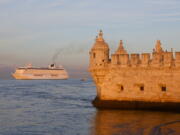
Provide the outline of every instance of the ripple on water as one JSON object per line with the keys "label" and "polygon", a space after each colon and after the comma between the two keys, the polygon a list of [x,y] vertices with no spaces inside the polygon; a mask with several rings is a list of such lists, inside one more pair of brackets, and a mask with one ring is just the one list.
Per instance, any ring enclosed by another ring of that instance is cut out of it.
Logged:
{"label": "ripple on water", "polygon": [[180,125],[180,114],[167,112],[133,111],[102,110],[97,110],[91,106],[91,102],[95,97],[96,93],[95,86],[91,80],[83,82],[77,79],[70,79],[68,80],[55,80],[51,81],[45,80],[32,80],[27,81],[19,80],[0,80],[0,134],[5,135],[75,135],[165,135],[169,134],[174,135],[179,135],[180,133],[179,129]]}

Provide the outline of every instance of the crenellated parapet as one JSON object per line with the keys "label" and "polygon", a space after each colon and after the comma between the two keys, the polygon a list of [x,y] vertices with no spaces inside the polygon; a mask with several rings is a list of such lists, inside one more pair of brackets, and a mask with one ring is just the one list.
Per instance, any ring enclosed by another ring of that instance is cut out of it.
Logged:
{"label": "crenellated parapet", "polygon": [[141,56],[141,61],[140,59],[141,63],[141,67],[145,67],[149,66],[151,59],[150,61],[151,56],[150,53],[142,53]]}
{"label": "crenellated parapet", "polygon": [[180,67],[180,52],[176,52],[174,58],[174,53],[171,51],[169,52],[162,49],[160,40],[158,40],[152,53],[148,53],[136,54],[137,53],[128,54],[126,50],[124,48],[122,44],[122,39],[120,45],[118,49],[115,53],[111,55],[111,66],[114,67],[150,67],[158,68],[161,67]]}
{"label": "crenellated parapet", "polygon": [[117,57],[119,57],[119,62],[122,67],[126,67],[129,66],[129,54],[121,54]]}
{"label": "crenellated parapet", "polygon": [[150,66],[155,67],[161,67],[163,63],[163,53],[158,53],[154,52],[152,53],[152,57],[151,61]]}
{"label": "crenellated parapet", "polygon": [[175,66],[174,63],[173,52],[164,52],[163,55],[163,66],[166,67],[170,67],[173,66],[171,67]]}
{"label": "crenellated parapet", "polygon": [[130,62],[131,66],[134,67],[138,66],[140,63],[140,55],[138,54],[131,54],[130,59],[131,57]]}
{"label": "crenellated parapet", "polygon": [[180,67],[180,52],[175,52],[175,63],[176,67]]}

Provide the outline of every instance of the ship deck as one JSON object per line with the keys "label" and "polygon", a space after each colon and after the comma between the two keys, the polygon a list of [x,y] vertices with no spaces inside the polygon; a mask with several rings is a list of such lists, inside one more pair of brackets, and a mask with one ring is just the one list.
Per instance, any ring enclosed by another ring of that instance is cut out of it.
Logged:
{"label": "ship deck", "polygon": [[23,69],[27,70],[28,69],[41,70],[65,70],[62,68],[56,68],[52,69],[48,68],[17,68],[19,69]]}

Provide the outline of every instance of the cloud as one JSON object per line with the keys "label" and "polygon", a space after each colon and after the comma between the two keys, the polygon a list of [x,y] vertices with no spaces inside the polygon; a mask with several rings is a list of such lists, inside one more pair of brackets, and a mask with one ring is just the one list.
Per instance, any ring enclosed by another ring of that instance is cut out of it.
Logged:
{"label": "cloud", "polygon": [[13,1],[16,1],[14,0],[0,0],[0,4],[7,4]]}
{"label": "cloud", "polygon": [[161,13],[153,15],[154,16],[160,17],[159,16],[165,17],[163,16],[168,17],[166,16],[171,17],[178,17],[176,16],[180,17],[180,12],[177,12],[173,13]]}
{"label": "cloud", "polygon": [[180,20],[180,12],[170,12],[166,13],[161,13],[153,14],[151,15],[153,19],[151,20],[154,22],[179,22]]}
{"label": "cloud", "polygon": [[47,6],[47,8],[54,8],[58,7],[63,6],[63,5],[65,1],[63,0],[57,0],[59,1],[54,1],[50,2]]}
{"label": "cloud", "polygon": [[145,3],[151,7],[153,7],[153,9],[157,9],[158,11],[158,9],[161,10],[171,10],[176,9],[176,10],[180,8],[180,1],[178,0],[146,0]]}
{"label": "cloud", "polygon": [[179,3],[179,1],[177,0],[146,0],[147,3],[152,4],[165,5],[173,5]]}
{"label": "cloud", "polygon": [[157,19],[153,19],[153,22],[180,22],[180,18],[155,18]]}

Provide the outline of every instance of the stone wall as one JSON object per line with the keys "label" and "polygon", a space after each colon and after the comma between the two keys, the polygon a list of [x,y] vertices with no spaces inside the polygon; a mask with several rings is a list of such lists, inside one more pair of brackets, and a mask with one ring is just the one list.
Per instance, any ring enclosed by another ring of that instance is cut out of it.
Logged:
{"label": "stone wall", "polygon": [[180,102],[180,69],[176,68],[171,69],[167,68],[139,68],[133,67],[135,68],[128,67],[130,68],[116,68],[110,69],[110,71],[104,78],[103,83],[99,84],[99,87],[101,87],[101,96],[100,96],[102,100],[111,100],[132,101],[136,101],[165,102]]}

